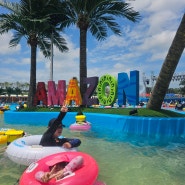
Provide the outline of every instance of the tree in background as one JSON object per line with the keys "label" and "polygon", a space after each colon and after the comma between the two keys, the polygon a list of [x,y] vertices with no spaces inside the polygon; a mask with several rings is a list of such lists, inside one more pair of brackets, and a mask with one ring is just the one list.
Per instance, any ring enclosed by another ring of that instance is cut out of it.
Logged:
{"label": "tree in background", "polygon": [[[0,14],[0,34],[3,34],[11,30],[13,31],[13,36],[9,43],[10,47],[14,47],[18,45],[22,38],[26,39],[28,44],[31,48],[30,77],[28,99],[28,107],[33,107],[33,102],[34,96],[36,92],[36,60],[37,48],[38,46],[45,57],[51,57],[51,31],[52,29],[53,43],[62,53],[68,50],[65,39],[60,34],[61,29],[55,28],[56,25],[50,24],[51,15],[55,14],[56,10],[60,5],[60,0],[20,0],[20,3],[12,3],[5,1],[0,1],[0,6],[4,7],[9,13],[4,13]],[[63,9],[60,7],[61,11]]]}
{"label": "tree in background", "polygon": [[184,95],[185,95],[185,80],[181,81],[179,85],[183,87],[180,87],[181,94]]}
{"label": "tree in background", "polygon": [[18,87],[17,86],[14,90],[14,93],[16,96],[18,100],[18,95],[22,95],[23,94],[21,89]]}
{"label": "tree in background", "polygon": [[6,90],[5,90],[8,95],[8,102],[11,102],[11,98],[10,98],[13,93],[14,95],[14,89],[11,87],[6,87]]}
{"label": "tree in background", "polygon": [[3,88],[1,86],[0,88],[0,95],[3,95],[5,93]]}
{"label": "tree in background", "polygon": [[128,3],[126,3],[121,0],[65,0],[61,0],[62,4],[64,4],[65,10],[66,19],[61,24],[62,28],[65,27],[76,24],[79,29],[80,33],[80,68],[79,66],[80,74],[80,91],[83,98],[85,91],[86,93],[87,86],[84,82],[84,80],[87,76],[87,63],[86,59],[87,41],[87,31],[89,30],[94,37],[99,41],[106,39],[108,35],[108,30],[110,30],[117,35],[121,35],[121,29],[119,25],[116,20],[116,18],[125,18],[135,23],[140,18],[139,13],[135,11],[130,7]]}
{"label": "tree in background", "polygon": [[180,24],[173,41],[163,64],[159,75],[157,79],[156,83],[153,89],[151,96],[147,105],[147,108],[154,110],[160,110],[162,105],[162,103],[164,100],[165,95],[168,89],[170,83],[179,61],[185,47],[185,14],[184,14]]}

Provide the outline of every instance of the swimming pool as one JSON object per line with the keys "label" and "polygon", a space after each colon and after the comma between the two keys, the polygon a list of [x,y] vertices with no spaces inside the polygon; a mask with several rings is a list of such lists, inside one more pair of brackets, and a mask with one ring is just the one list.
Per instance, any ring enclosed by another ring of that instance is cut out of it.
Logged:
{"label": "swimming pool", "polygon": [[[99,122],[93,121],[87,115],[88,121],[92,122],[92,130],[87,132],[78,132],[70,131],[67,127],[63,131],[63,135],[67,137],[75,137],[81,139],[82,143],[78,150],[91,154],[97,161],[100,169],[98,178],[103,181],[108,185],[152,185],[156,184],[161,185],[183,185],[185,181],[184,170],[185,172],[185,146],[184,137],[174,137],[177,139],[166,137],[159,137],[158,135],[136,134],[129,132],[121,132],[105,123],[105,119],[96,118]],[[18,129],[22,129],[31,134],[42,134],[46,129],[48,118],[46,115],[35,124],[30,124],[30,116],[26,116],[24,123],[19,123],[17,118],[13,117],[16,123],[9,123],[4,120],[4,115],[0,115],[0,127],[10,127]],[[0,154],[1,167],[0,170],[0,177],[1,185],[9,184],[13,185],[20,176],[24,170],[24,167],[14,164],[2,154]],[[69,118],[69,120],[65,120],[66,127],[67,126],[74,122],[74,118]],[[104,123],[103,129],[102,127],[102,123]]]}
{"label": "swimming pool", "polygon": [[[185,118],[167,118],[145,117],[129,116],[117,115],[105,114],[85,113],[87,121],[91,122],[93,124],[92,131],[95,133],[97,137],[107,137],[108,140],[125,141],[130,140],[131,136],[140,140],[142,138],[146,141],[153,143],[164,144],[170,142],[183,142],[184,144],[185,138]],[[48,120],[57,117],[58,113],[56,112],[25,112],[9,111],[4,112],[4,119],[6,123],[13,124],[18,125],[16,124],[25,125],[23,124],[30,125],[35,125],[40,126],[44,125],[47,126]],[[63,121],[63,123],[69,128],[70,124],[75,122],[75,118],[76,114],[75,112],[68,112]]]}

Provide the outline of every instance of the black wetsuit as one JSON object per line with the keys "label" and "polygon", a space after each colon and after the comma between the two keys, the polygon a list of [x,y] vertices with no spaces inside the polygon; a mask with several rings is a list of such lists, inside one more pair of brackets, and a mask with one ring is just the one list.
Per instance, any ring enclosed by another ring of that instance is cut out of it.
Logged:
{"label": "black wetsuit", "polygon": [[58,139],[57,143],[55,139],[53,136],[59,125],[60,127],[61,123],[61,122],[64,117],[65,117],[66,113],[67,112],[60,112],[60,113],[53,123],[54,124],[51,124],[47,131],[43,134],[42,139],[41,137],[40,145],[45,146],[62,146],[65,142],[69,142],[71,145],[71,147],[78,147],[81,143],[82,142],[78,139],[62,138],[58,138]]}

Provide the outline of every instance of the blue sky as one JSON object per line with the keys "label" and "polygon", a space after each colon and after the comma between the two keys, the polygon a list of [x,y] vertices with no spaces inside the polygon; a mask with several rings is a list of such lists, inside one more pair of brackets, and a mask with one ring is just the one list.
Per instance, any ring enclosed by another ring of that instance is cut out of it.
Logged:
{"label": "blue sky", "polygon": [[[105,74],[109,74],[115,76],[117,79],[117,73],[124,72],[128,73],[133,70],[139,70],[141,83],[140,90],[142,91],[142,76],[143,72],[147,78],[150,78],[152,72],[156,76],[159,74],[160,70],[176,32],[185,11],[185,0],[126,0],[135,9],[134,10],[139,11],[142,18],[138,23],[133,23],[126,20],[127,19],[118,20],[123,32],[122,36],[116,36],[111,33],[110,34],[105,41],[101,42],[98,41],[88,33],[87,44],[87,57],[88,77],[96,76],[100,77]],[[29,82],[30,72],[30,48],[24,39],[16,48],[9,48],[9,42],[13,32],[9,32],[8,34],[0,35],[0,82]],[[69,49],[69,53],[61,53],[56,49],[54,47],[54,80],[56,83],[60,80],[66,80],[66,84],[73,76],[79,78],[79,31],[75,26],[68,29],[66,29],[63,35],[67,41]],[[48,82],[50,75],[50,61],[42,56],[38,49],[37,60],[37,82]],[[182,55],[175,73],[180,74],[185,73],[185,50]],[[172,82],[169,87],[178,87],[179,82]],[[0,6],[0,13],[2,12],[2,8]]]}

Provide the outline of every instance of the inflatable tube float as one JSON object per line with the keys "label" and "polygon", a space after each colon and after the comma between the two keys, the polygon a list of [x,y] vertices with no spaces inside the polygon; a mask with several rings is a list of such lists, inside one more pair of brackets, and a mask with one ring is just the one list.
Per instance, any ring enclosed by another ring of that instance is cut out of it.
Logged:
{"label": "inflatable tube float", "polygon": [[24,136],[24,131],[22,130],[18,130],[6,128],[1,128],[0,131],[0,144],[5,144],[5,143],[9,144],[10,143],[16,139],[17,139]]}
{"label": "inflatable tube float", "polygon": [[78,122],[71,124],[69,128],[72,130],[82,131],[86,131],[90,130],[91,126],[92,125],[88,122]]}
{"label": "inflatable tube float", "polygon": [[76,122],[72,124],[71,124],[69,128],[72,130],[85,131],[89,130],[91,128],[91,124],[90,123],[86,121],[86,116],[82,114],[83,115],[79,115],[75,116],[76,120]]}
{"label": "inflatable tube float", "polygon": [[169,104],[169,108],[175,108],[177,106],[174,104]]}
{"label": "inflatable tube float", "polygon": [[[20,185],[47,185],[95,185],[98,174],[98,166],[95,160],[89,155],[85,153],[79,152],[64,152],[62,153],[54,154],[41,159],[36,162],[31,164],[23,173],[19,181]],[[38,171],[45,171],[45,172],[49,171],[49,166],[47,165],[47,161],[52,160],[56,158],[58,159],[61,158],[61,162],[62,162],[64,157],[69,159],[69,161],[75,157],[77,156],[82,156],[84,160],[83,166],[69,175],[68,175],[63,178],[58,180],[52,179],[47,183],[43,183],[36,180],[35,175]]]}
{"label": "inflatable tube float", "polygon": [[8,128],[0,128],[0,135],[5,135],[7,131],[11,131],[9,130],[13,131],[16,129]]}
{"label": "inflatable tube float", "polygon": [[83,115],[79,115],[75,116],[76,122],[84,122],[86,120],[86,116],[82,114]]}
{"label": "inflatable tube float", "polygon": [[7,135],[0,135],[0,144],[4,144],[7,143]]}
{"label": "inflatable tube float", "polygon": [[15,140],[11,143],[8,146],[5,153],[8,157],[11,160],[16,163],[23,165],[28,166],[32,163],[46,156],[57,153],[71,151],[77,151],[77,148],[65,149],[67,148],[59,147],[44,147],[40,145],[39,145],[42,135],[30,135],[32,136],[23,137]]}
{"label": "inflatable tube float", "polygon": [[5,111],[10,110],[9,105],[3,105],[5,106],[0,106],[0,111],[4,112]]}

